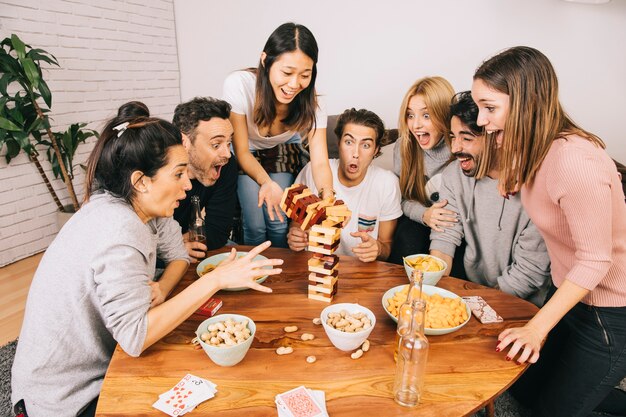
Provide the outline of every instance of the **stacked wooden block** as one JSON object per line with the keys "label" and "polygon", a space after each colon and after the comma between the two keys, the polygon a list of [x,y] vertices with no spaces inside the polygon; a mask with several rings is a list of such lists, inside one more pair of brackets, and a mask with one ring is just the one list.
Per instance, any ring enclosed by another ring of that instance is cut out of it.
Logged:
{"label": "stacked wooden block", "polygon": [[308,294],[309,298],[326,302],[331,302],[337,291],[338,275],[337,267],[339,259],[334,253],[340,242],[340,235],[343,222],[350,216],[351,212],[341,200],[327,199],[323,200],[313,194],[305,185],[295,184],[285,190],[281,203],[281,207],[288,217],[298,223],[303,230],[309,230],[308,250],[314,254],[308,262],[309,277]]}

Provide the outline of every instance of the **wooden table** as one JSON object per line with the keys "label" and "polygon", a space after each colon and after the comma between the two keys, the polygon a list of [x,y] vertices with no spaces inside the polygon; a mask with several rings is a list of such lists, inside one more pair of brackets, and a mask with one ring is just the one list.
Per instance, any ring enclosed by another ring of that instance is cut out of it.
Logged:
{"label": "wooden table", "polygon": [[[395,367],[393,352],[396,325],[385,313],[380,299],[387,289],[408,282],[403,267],[382,262],[364,263],[350,257],[340,257],[339,291],[333,302],[354,302],[368,307],[376,314],[377,323],[370,337],[371,349],[359,360],[350,359],[350,352],[339,351],[330,342],[321,326],[311,323],[328,304],[307,299],[307,263],[310,253],[269,248],[264,255],[285,259],[283,274],[268,278],[265,284],[274,289],[271,295],[250,290],[239,292],[220,292],[216,295],[225,303],[219,313],[238,313],[252,318],[257,326],[255,340],[243,361],[233,367],[221,367],[214,364],[202,350],[196,350],[190,342],[198,325],[205,318],[194,315],[170,334],[150,348],[139,358],[132,358],[117,347],[105,378],[98,404],[97,416],[162,416],[166,415],[151,407],[161,393],[172,388],[187,372],[211,380],[219,386],[216,397],[199,405],[190,416],[276,416],[275,395],[301,385],[325,391],[329,416],[362,416],[366,415],[405,416],[409,415],[456,416],[468,415],[483,407],[512,384],[527,368],[504,360],[504,353],[495,353],[496,337],[505,327],[518,326],[528,321],[538,309],[532,304],[496,290],[445,276],[438,285],[461,295],[480,295],[505,319],[504,323],[483,325],[473,317],[461,330],[444,336],[429,336],[430,348],[423,400],[417,408],[411,409],[399,406],[391,399]],[[178,291],[196,277],[193,265],[178,287]],[[275,348],[289,345],[295,349],[291,355],[277,356]],[[304,342],[299,339],[303,332],[313,333],[317,338]],[[299,331],[287,334],[282,330],[286,325],[298,325]],[[308,355],[315,355],[318,361],[310,365],[304,360]]]}

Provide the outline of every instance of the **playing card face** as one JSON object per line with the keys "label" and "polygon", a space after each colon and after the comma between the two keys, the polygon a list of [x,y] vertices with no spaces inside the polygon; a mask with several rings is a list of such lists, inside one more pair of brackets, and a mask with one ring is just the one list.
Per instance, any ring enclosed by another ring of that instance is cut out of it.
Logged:
{"label": "playing card face", "polygon": [[216,385],[207,380],[188,374],[170,390],[160,395],[158,400],[152,406],[166,413],[171,416],[180,416],[194,409],[200,403],[213,397],[216,392]]}
{"label": "playing card face", "polygon": [[294,417],[322,417],[327,415],[316,401],[308,390],[303,386],[299,387],[276,396],[276,400],[277,406],[289,416]]}

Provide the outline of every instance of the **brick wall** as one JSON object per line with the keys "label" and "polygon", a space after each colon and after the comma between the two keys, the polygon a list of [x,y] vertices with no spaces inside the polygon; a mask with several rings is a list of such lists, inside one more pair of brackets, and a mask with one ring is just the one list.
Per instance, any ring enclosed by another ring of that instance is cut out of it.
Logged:
{"label": "brick wall", "polygon": [[[0,0],[0,39],[15,33],[28,45],[46,50],[58,59],[60,67],[45,67],[44,76],[52,92],[53,99],[51,116],[54,130],[65,130],[69,124],[76,122],[88,122],[90,128],[100,130],[107,119],[113,116],[120,105],[129,100],[141,100],[149,106],[152,114],[170,120],[175,106],[180,100],[179,76],[173,0],[154,0],[147,2],[136,0],[117,1],[113,0]],[[41,180],[34,166],[22,153],[7,166],[4,148],[0,153],[0,267],[46,249],[58,231],[56,220],[56,207]],[[93,141],[80,146],[75,159],[75,164],[84,163],[93,146]],[[71,204],[62,180],[54,180],[53,184],[64,204]],[[74,185],[81,201],[84,176],[81,168],[75,168],[76,177]],[[40,158],[43,166],[51,176],[48,162]]]}

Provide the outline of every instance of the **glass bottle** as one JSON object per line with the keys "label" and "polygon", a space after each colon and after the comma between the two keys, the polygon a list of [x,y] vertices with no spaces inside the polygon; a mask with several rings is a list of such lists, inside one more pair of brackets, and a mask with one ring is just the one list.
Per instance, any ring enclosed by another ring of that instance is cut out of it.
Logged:
{"label": "glass bottle", "polygon": [[206,245],[205,223],[202,214],[200,206],[200,201],[199,196],[191,196],[191,214],[189,224],[189,241],[192,242],[196,241],[202,243]]}
{"label": "glass bottle", "polygon": [[399,405],[410,407],[416,406],[420,402],[423,391],[424,379],[429,347],[429,343],[424,334],[424,322],[425,318],[426,302],[420,298],[413,300],[411,307],[411,316],[408,329],[400,336],[398,355],[397,359],[395,380],[393,389],[394,399]]}
{"label": "glass bottle", "polygon": [[423,272],[418,270],[413,270],[409,279],[410,283],[406,301],[398,308],[398,320],[396,336],[396,340],[394,346],[394,361],[397,361],[398,347],[400,336],[407,331],[411,323],[412,305],[413,301],[421,299],[423,279]]}

